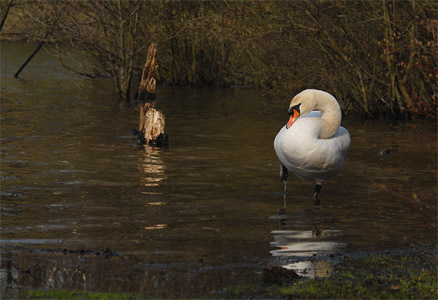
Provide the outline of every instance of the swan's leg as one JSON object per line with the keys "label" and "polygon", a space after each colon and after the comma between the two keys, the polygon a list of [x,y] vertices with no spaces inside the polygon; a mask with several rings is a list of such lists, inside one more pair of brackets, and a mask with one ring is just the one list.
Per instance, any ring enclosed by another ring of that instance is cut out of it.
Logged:
{"label": "swan's leg", "polygon": [[315,205],[319,205],[320,203],[320,199],[319,201],[318,195],[321,190],[322,185],[319,183],[318,182],[315,186],[314,197],[314,203]]}
{"label": "swan's leg", "polygon": [[286,208],[287,204],[286,200],[287,196],[287,182],[288,172],[287,168],[283,165],[281,165],[280,168],[280,178],[283,183],[284,181],[284,207],[279,209],[278,214],[281,215],[286,213]]}
{"label": "swan's leg", "polygon": [[288,171],[286,167],[282,164],[281,163],[280,170],[280,179],[282,182],[286,182],[288,177]]}
{"label": "swan's leg", "polygon": [[279,208],[278,213],[278,215],[282,215],[286,213],[286,209],[287,203],[286,198],[287,200],[287,181],[284,181],[284,196],[283,201],[284,199],[284,204],[283,208]]}
{"label": "swan's leg", "polygon": [[284,209],[286,209],[287,203],[286,204],[287,196],[287,181],[284,181]]}

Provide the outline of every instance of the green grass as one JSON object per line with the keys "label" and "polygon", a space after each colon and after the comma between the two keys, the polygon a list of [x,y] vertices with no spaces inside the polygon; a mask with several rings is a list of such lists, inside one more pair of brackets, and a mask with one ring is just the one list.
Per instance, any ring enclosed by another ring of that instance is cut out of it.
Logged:
{"label": "green grass", "polygon": [[394,276],[390,277],[382,276],[374,276],[372,273],[365,276],[359,272],[354,272],[344,271],[330,278],[302,281],[290,287],[280,288],[280,294],[286,296],[292,296],[305,299],[312,299],[316,298],[321,299],[333,298],[352,299],[362,298],[371,299],[435,299],[438,297],[436,275],[432,275],[428,273],[417,274],[418,276],[407,277],[401,276]]}
{"label": "green grass", "polygon": [[357,259],[347,259],[339,265],[336,272],[331,277],[312,279],[303,279],[280,286],[276,285],[266,285],[261,281],[248,286],[231,287],[218,296],[225,298],[276,298],[299,299],[438,299],[437,260],[436,252],[430,249],[427,253],[421,252],[398,254],[369,254]]}
{"label": "green grass", "polygon": [[67,299],[71,300],[82,299],[96,299],[119,300],[127,300],[142,299],[141,295],[130,293],[98,293],[77,291],[55,290],[34,290],[26,292],[26,297],[29,299]]}

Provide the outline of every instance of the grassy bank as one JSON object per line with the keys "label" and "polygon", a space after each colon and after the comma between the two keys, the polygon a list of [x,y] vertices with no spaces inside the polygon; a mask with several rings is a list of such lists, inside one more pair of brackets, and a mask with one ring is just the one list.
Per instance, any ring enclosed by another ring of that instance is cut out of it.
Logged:
{"label": "grassy bank", "polygon": [[[434,1],[250,1],[14,1],[0,35],[4,39],[46,40],[56,44],[68,45],[61,55],[71,55],[83,62],[83,67],[68,66],[91,77],[112,76],[121,98],[128,99],[132,72],[142,69],[148,45],[153,42],[158,43],[159,66],[157,77],[163,82],[179,85],[251,86],[291,97],[304,88],[317,88],[327,90],[336,96],[345,112],[358,111],[366,115],[385,115],[404,117],[436,117],[438,99],[437,72],[438,56],[438,9]],[[11,1],[4,0],[2,4],[2,15]]]}
{"label": "grassy bank", "polygon": [[364,253],[348,255],[338,267],[332,276],[325,278],[298,280],[294,282],[287,282],[282,285],[265,285],[262,281],[253,285],[236,287],[226,290],[221,296],[228,298],[250,298],[254,297],[271,298],[306,299],[438,299],[437,265],[438,259],[436,247],[427,248],[414,248],[407,250],[376,253]]}
{"label": "grassy bank", "polygon": [[48,291],[30,291],[26,294],[26,298],[31,299],[65,299],[74,300],[85,299],[90,300],[94,299],[119,300],[125,300],[144,299],[143,297],[137,294],[133,293],[97,293],[76,291],[56,290],[50,290]]}
{"label": "grassy bank", "polygon": [[[346,254],[343,260],[337,267],[333,275],[325,278],[309,279],[300,278],[295,275],[289,276],[282,272],[275,273],[282,278],[275,279],[273,273],[266,277],[266,272],[262,273],[258,281],[246,286],[234,286],[205,295],[206,299],[216,298],[241,299],[250,299],[254,298],[261,299],[283,298],[292,299],[438,299],[438,286],[437,271],[438,255],[436,246],[420,247],[413,246],[411,249],[380,252]],[[50,290],[48,291],[28,291],[25,297],[33,299],[145,299],[149,296],[132,293],[96,293],[77,291]]]}

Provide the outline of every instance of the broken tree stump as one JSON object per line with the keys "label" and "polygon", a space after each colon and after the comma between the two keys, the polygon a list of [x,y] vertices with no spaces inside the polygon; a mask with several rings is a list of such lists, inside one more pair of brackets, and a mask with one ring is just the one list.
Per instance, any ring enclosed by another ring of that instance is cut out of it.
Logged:
{"label": "broken tree stump", "polygon": [[154,71],[158,68],[157,57],[157,51],[156,44],[152,43],[149,48],[145,65],[143,70],[139,88],[134,99],[142,101],[140,105],[140,118],[137,142],[140,144],[144,144],[162,147],[168,146],[168,136],[165,131],[165,115],[160,111],[155,109],[155,95],[156,81],[154,77]]}
{"label": "broken tree stump", "polygon": [[138,139],[137,140],[139,144],[146,144],[159,147],[168,145],[168,137],[165,131],[165,117],[163,113],[153,108],[151,104],[146,102],[145,104],[140,105],[140,118]]}
{"label": "broken tree stump", "polygon": [[153,78],[154,73],[158,67],[157,58],[157,48],[155,43],[152,43],[148,49],[147,58],[143,69],[142,76],[138,90],[135,96],[135,100],[150,101],[155,100],[155,95],[156,81],[154,77]]}

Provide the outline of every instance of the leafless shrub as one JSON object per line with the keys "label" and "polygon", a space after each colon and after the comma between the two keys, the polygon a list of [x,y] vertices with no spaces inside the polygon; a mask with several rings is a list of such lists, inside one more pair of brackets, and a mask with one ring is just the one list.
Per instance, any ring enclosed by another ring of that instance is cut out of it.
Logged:
{"label": "leafless shrub", "polygon": [[[25,36],[42,39],[48,31],[48,40],[63,46],[80,61],[85,62],[83,68],[69,67],[89,76],[113,76],[120,100],[128,99],[133,70],[141,70],[147,47],[152,41],[159,44],[160,67],[157,74],[157,80],[182,85],[211,85],[230,86],[249,85],[277,93],[292,95],[305,88],[321,88],[335,94],[346,112],[359,111],[369,115],[383,114],[392,116],[415,117],[420,116],[437,117],[438,87],[437,7],[433,0],[387,1],[247,1],[57,1],[47,0],[32,2],[21,2],[10,11],[23,18]],[[17,25],[17,18],[11,17],[11,24]]]}

